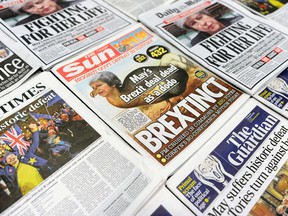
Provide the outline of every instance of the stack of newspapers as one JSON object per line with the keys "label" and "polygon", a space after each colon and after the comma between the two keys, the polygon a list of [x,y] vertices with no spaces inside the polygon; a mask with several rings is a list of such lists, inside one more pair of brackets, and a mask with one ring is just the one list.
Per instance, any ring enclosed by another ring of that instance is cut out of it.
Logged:
{"label": "stack of newspapers", "polygon": [[288,23],[287,18],[288,0],[177,0],[137,1],[123,0],[0,0],[0,215],[33,215],[50,216],[54,215],[141,216],[187,216],[191,215],[230,216],[288,215]]}

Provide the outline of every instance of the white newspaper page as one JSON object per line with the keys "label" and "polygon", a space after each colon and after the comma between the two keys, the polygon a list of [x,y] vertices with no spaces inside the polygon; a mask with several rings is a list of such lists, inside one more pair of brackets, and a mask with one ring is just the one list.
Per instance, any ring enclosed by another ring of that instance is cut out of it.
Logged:
{"label": "white newspaper page", "polygon": [[121,31],[135,22],[117,11],[108,5],[101,1],[85,0],[58,0],[60,1],[46,0],[41,1],[33,0],[18,0],[20,1],[4,2],[0,3],[0,15],[1,21],[5,26],[15,37],[19,39],[26,48],[41,61],[43,70],[48,68],[67,57],[78,52],[91,45],[99,42]]}
{"label": "white newspaper page", "polygon": [[254,97],[271,108],[283,115],[284,117],[288,118],[288,70],[287,68],[281,72],[277,77],[273,78],[266,84],[257,92],[254,95]]}
{"label": "white newspaper page", "polygon": [[122,215],[133,215],[157,188],[162,183],[160,174],[155,172],[148,159],[144,159],[122,140],[84,105],[50,73],[44,72],[30,80],[12,93],[0,100],[0,212],[4,215],[24,216],[31,215],[99,215],[103,216]]}
{"label": "white newspaper page", "polygon": [[[38,69],[40,68],[40,62],[37,62],[37,59],[30,55],[28,51],[23,47],[21,43],[14,41],[9,35],[4,32],[0,30],[0,97],[14,89],[20,85],[30,76]],[[1,29],[1,22],[0,27]]]}
{"label": "white newspaper page", "polygon": [[268,20],[255,15],[245,9],[234,2],[230,1],[212,0],[205,0],[191,1],[181,0],[166,6],[160,7],[139,15],[139,20],[186,53],[197,60],[211,70],[237,86],[244,91],[250,94],[254,93],[270,78],[277,75],[287,64],[288,38],[287,32],[283,32],[278,28],[273,27],[274,22]]}
{"label": "white newspaper page", "polygon": [[160,5],[172,3],[172,2],[176,0],[104,0],[104,1],[113,6],[124,13],[136,20],[137,20],[137,17],[142,13],[150,10]]}
{"label": "white newspaper page", "polygon": [[265,16],[265,17],[274,21],[286,27],[288,27],[287,18],[288,20],[288,1],[286,0],[234,0],[234,1],[239,3],[243,6],[255,13],[259,15]]}
{"label": "white newspaper page", "polygon": [[142,154],[153,158],[155,162],[168,175],[170,174],[194,153],[240,107],[247,98],[247,96],[184,55],[169,44],[146,29],[142,25],[138,25],[116,36],[106,43],[91,49],[86,52],[56,66],[52,69],[55,74],[94,111],[112,127],[137,150]]}
{"label": "white newspaper page", "polygon": [[[264,215],[277,215],[276,210],[277,206],[281,204],[287,191],[287,174],[282,178],[281,173],[287,172],[288,146],[288,121],[280,115],[270,109],[254,99],[250,99],[215,136],[211,138],[201,150],[197,152],[197,156],[193,157],[178,170],[167,182],[168,188],[197,215],[218,216],[234,216],[251,215],[255,216]],[[274,192],[268,188],[274,187]]]}
{"label": "white newspaper page", "polygon": [[165,187],[163,187],[151,198],[139,212],[137,212],[136,216],[148,216],[146,215],[155,216],[182,216],[189,216],[189,215],[193,216],[194,214],[181,202]]}

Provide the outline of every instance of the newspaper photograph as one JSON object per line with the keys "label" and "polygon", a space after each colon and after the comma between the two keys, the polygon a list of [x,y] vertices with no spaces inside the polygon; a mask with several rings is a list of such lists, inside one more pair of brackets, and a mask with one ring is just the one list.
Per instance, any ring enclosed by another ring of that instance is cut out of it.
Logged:
{"label": "newspaper photograph", "polygon": [[0,3],[0,14],[1,22],[5,25],[6,29],[12,33],[27,49],[41,61],[42,68],[46,69],[67,57],[78,52],[91,45],[99,42],[122,30],[131,25],[134,21],[120,13],[108,5],[101,1],[87,0],[37,0],[24,0],[22,1],[17,1],[10,5]]}
{"label": "newspaper photograph", "polygon": [[6,94],[14,89],[20,85],[29,77],[36,71],[40,68],[40,63],[41,62],[37,63],[37,59],[27,53],[27,51],[23,48],[19,42],[16,42],[11,38],[4,32],[0,30],[0,89],[0,97]]}
{"label": "newspaper photograph", "polygon": [[[0,213],[7,215],[54,215],[67,213],[81,215],[122,215],[131,214],[139,209],[141,205],[160,182],[160,176],[151,177],[155,172],[149,166],[149,173],[143,169],[150,164],[141,160],[140,156],[110,130],[91,112],[78,101],[74,97],[51,73],[44,72],[31,80],[11,95],[1,99],[0,113]],[[109,133],[109,143],[107,140]]]}
{"label": "newspaper photograph", "polygon": [[107,42],[56,66],[51,70],[99,116],[112,127],[139,152],[144,155],[154,158],[154,160],[167,174],[171,174],[176,168],[195,152],[210,135],[216,132],[219,127],[244,103],[248,96],[239,91],[184,55],[166,42],[147,30],[144,26],[138,25],[116,36]]}
{"label": "newspaper photograph", "polygon": [[[265,203],[261,209],[262,203],[256,204],[257,201],[260,198],[271,181],[278,179],[281,175],[277,174],[281,168],[287,161],[288,141],[288,121],[280,115],[273,111],[254,99],[250,99],[225,125],[221,130],[208,141],[203,148],[198,151],[195,156],[190,159],[167,181],[167,187],[197,215],[218,216],[223,215],[247,215],[250,211],[255,212],[251,215],[262,215],[258,213],[266,207]],[[283,183],[277,187],[281,187],[282,193],[288,188]],[[263,215],[275,215],[268,212],[262,211]],[[279,200],[278,205],[282,204]],[[274,188],[278,185],[274,184]]]}
{"label": "newspaper photograph", "polygon": [[256,203],[255,204],[251,210],[248,215],[251,216],[255,216],[263,213],[264,211],[266,215],[277,216],[284,216],[288,214],[288,187],[287,183],[288,177],[288,162],[286,159],[286,161],[283,165],[279,171],[272,180],[269,185]]}
{"label": "newspaper photograph", "polygon": [[107,3],[131,17],[135,20],[137,20],[137,17],[142,13],[154,8],[163,4],[167,4],[171,3],[176,0],[173,0],[129,0],[103,0]]}
{"label": "newspaper photograph", "polygon": [[144,206],[139,212],[137,212],[136,216],[148,216],[146,215],[155,216],[170,216],[175,215],[175,216],[179,215],[188,216],[193,216],[194,214],[169,191],[166,187],[162,187],[157,193],[153,195],[153,196]]}
{"label": "newspaper photograph", "polygon": [[270,78],[277,75],[283,69],[288,66],[286,57],[288,42],[287,32],[283,32],[277,28],[273,27],[274,22],[268,20],[264,18],[254,15],[234,2],[230,1],[212,0],[205,0],[191,1],[181,0],[171,4],[156,8],[140,15],[139,20],[173,44],[178,47],[186,54],[198,61],[209,69],[249,94],[253,94]]}
{"label": "newspaper photograph", "polygon": [[280,73],[277,77],[273,78],[266,84],[257,92],[255,93],[254,97],[272,109],[273,109],[284,116],[284,117],[288,118],[288,69],[286,68],[285,70]]}
{"label": "newspaper photograph", "polygon": [[274,21],[286,27],[288,27],[287,21],[288,15],[287,17],[288,5],[288,0],[235,0],[233,1],[237,2],[248,9],[255,13],[259,15],[265,16],[265,17]]}

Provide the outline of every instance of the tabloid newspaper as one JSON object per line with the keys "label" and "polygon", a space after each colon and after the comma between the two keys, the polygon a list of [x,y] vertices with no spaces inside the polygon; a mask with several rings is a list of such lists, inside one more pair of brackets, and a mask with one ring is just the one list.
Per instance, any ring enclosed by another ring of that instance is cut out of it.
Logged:
{"label": "tabloid newspaper", "polygon": [[273,78],[266,84],[257,92],[255,93],[254,97],[271,108],[283,115],[284,117],[288,118],[288,68],[285,69],[285,70],[280,73],[277,77]]}
{"label": "tabloid newspaper", "polygon": [[265,16],[265,17],[274,21],[286,27],[288,27],[287,21],[288,17],[288,1],[286,0],[260,0],[262,1],[256,0],[234,0],[234,1],[239,3],[253,12],[259,15]]}
{"label": "tabloid newspaper", "polygon": [[120,215],[133,215],[157,188],[163,184],[162,178],[151,165],[148,159],[141,156],[119,137],[82,103],[50,73],[44,72],[29,80],[19,88],[0,100],[0,212],[4,215],[87,215],[113,216]]}
{"label": "tabloid newspaper", "polygon": [[67,61],[55,66],[52,70],[58,77],[94,111],[112,127],[137,150],[142,154],[153,158],[156,163],[166,175],[170,174],[199,148],[243,103],[247,99],[247,95],[234,88],[187,57],[166,42],[155,35],[139,24],[108,41],[100,46],[95,47]]}
{"label": "tabloid newspaper", "polygon": [[145,216],[149,215],[152,216],[173,216],[171,215],[180,216],[186,216],[193,215],[193,213],[181,202],[165,187],[163,187],[155,194],[153,196],[143,207],[139,212],[137,212],[136,216]]}
{"label": "tabloid newspaper", "polygon": [[277,75],[287,64],[288,38],[287,32],[283,32],[278,28],[273,27],[274,22],[258,16],[254,15],[243,7],[231,1],[203,0],[181,0],[166,6],[156,8],[140,15],[139,20],[176,46],[188,55],[194,58],[209,69],[237,86],[244,91],[250,94],[254,93],[270,78]]}
{"label": "tabloid newspaper", "polygon": [[23,45],[34,55],[38,58],[42,65],[43,70],[48,68],[67,57],[78,52],[91,45],[99,42],[121,31],[135,22],[103,2],[94,0],[73,0],[69,1],[61,0],[57,1],[49,0],[38,1],[34,0],[17,0],[15,1],[3,1],[0,5],[0,19],[6,29],[22,42]]}
{"label": "tabloid newspaper", "polygon": [[[33,56],[29,55],[19,42],[14,41],[9,35],[4,32],[0,30],[0,97],[9,92],[17,87],[21,84],[38,69],[40,68],[40,63],[37,64],[37,59],[33,58]],[[0,26],[1,29],[1,23]]]}
{"label": "tabloid newspaper", "polygon": [[121,11],[136,20],[137,20],[137,18],[140,14],[158,6],[163,4],[167,4],[171,3],[176,0],[104,0],[104,1],[120,10]]}
{"label": "tabloid newspaper", "polygon": [[288,180],[288,160],[288,121],[280,115],[270,109],[254,99],[250,99],[225,125],[221,130],[206,143],[204,147],[197,152],[195,156],[185,163],[167,182],[167,187],[197,215],[218,216],[237,216],[248,215],[252,216],[267,215],[276,215],[287,208]]}

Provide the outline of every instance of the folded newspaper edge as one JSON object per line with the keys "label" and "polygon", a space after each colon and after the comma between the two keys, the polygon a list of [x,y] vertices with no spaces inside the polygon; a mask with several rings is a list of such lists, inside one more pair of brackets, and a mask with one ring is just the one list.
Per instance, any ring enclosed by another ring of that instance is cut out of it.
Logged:
{"label": "folded newspaper edge", "polygon": [[180,215],[187,216],[192,215],[192,212],[177,198],[165,187],[166,186],[159,188],[159,189],[147,203],[141,208],[139,212],[137,212],[136,216],[155,215],[155,216],[160,215],[176,215],[174,216]]}
{"label": "folded newspaper edge", "polygon": [[176,0],[165,0],[154,2],[156,1],[150,0],[139,0],[135,1],[135,0],[130,1],[124,0],[125,1],[119,0],[104,0],[104,1],[117,9],[127,15],[134,19],[136,21],[137,21],[137,17],[142,13],[146,11],[148,11],[157,6],[171,3]]}

